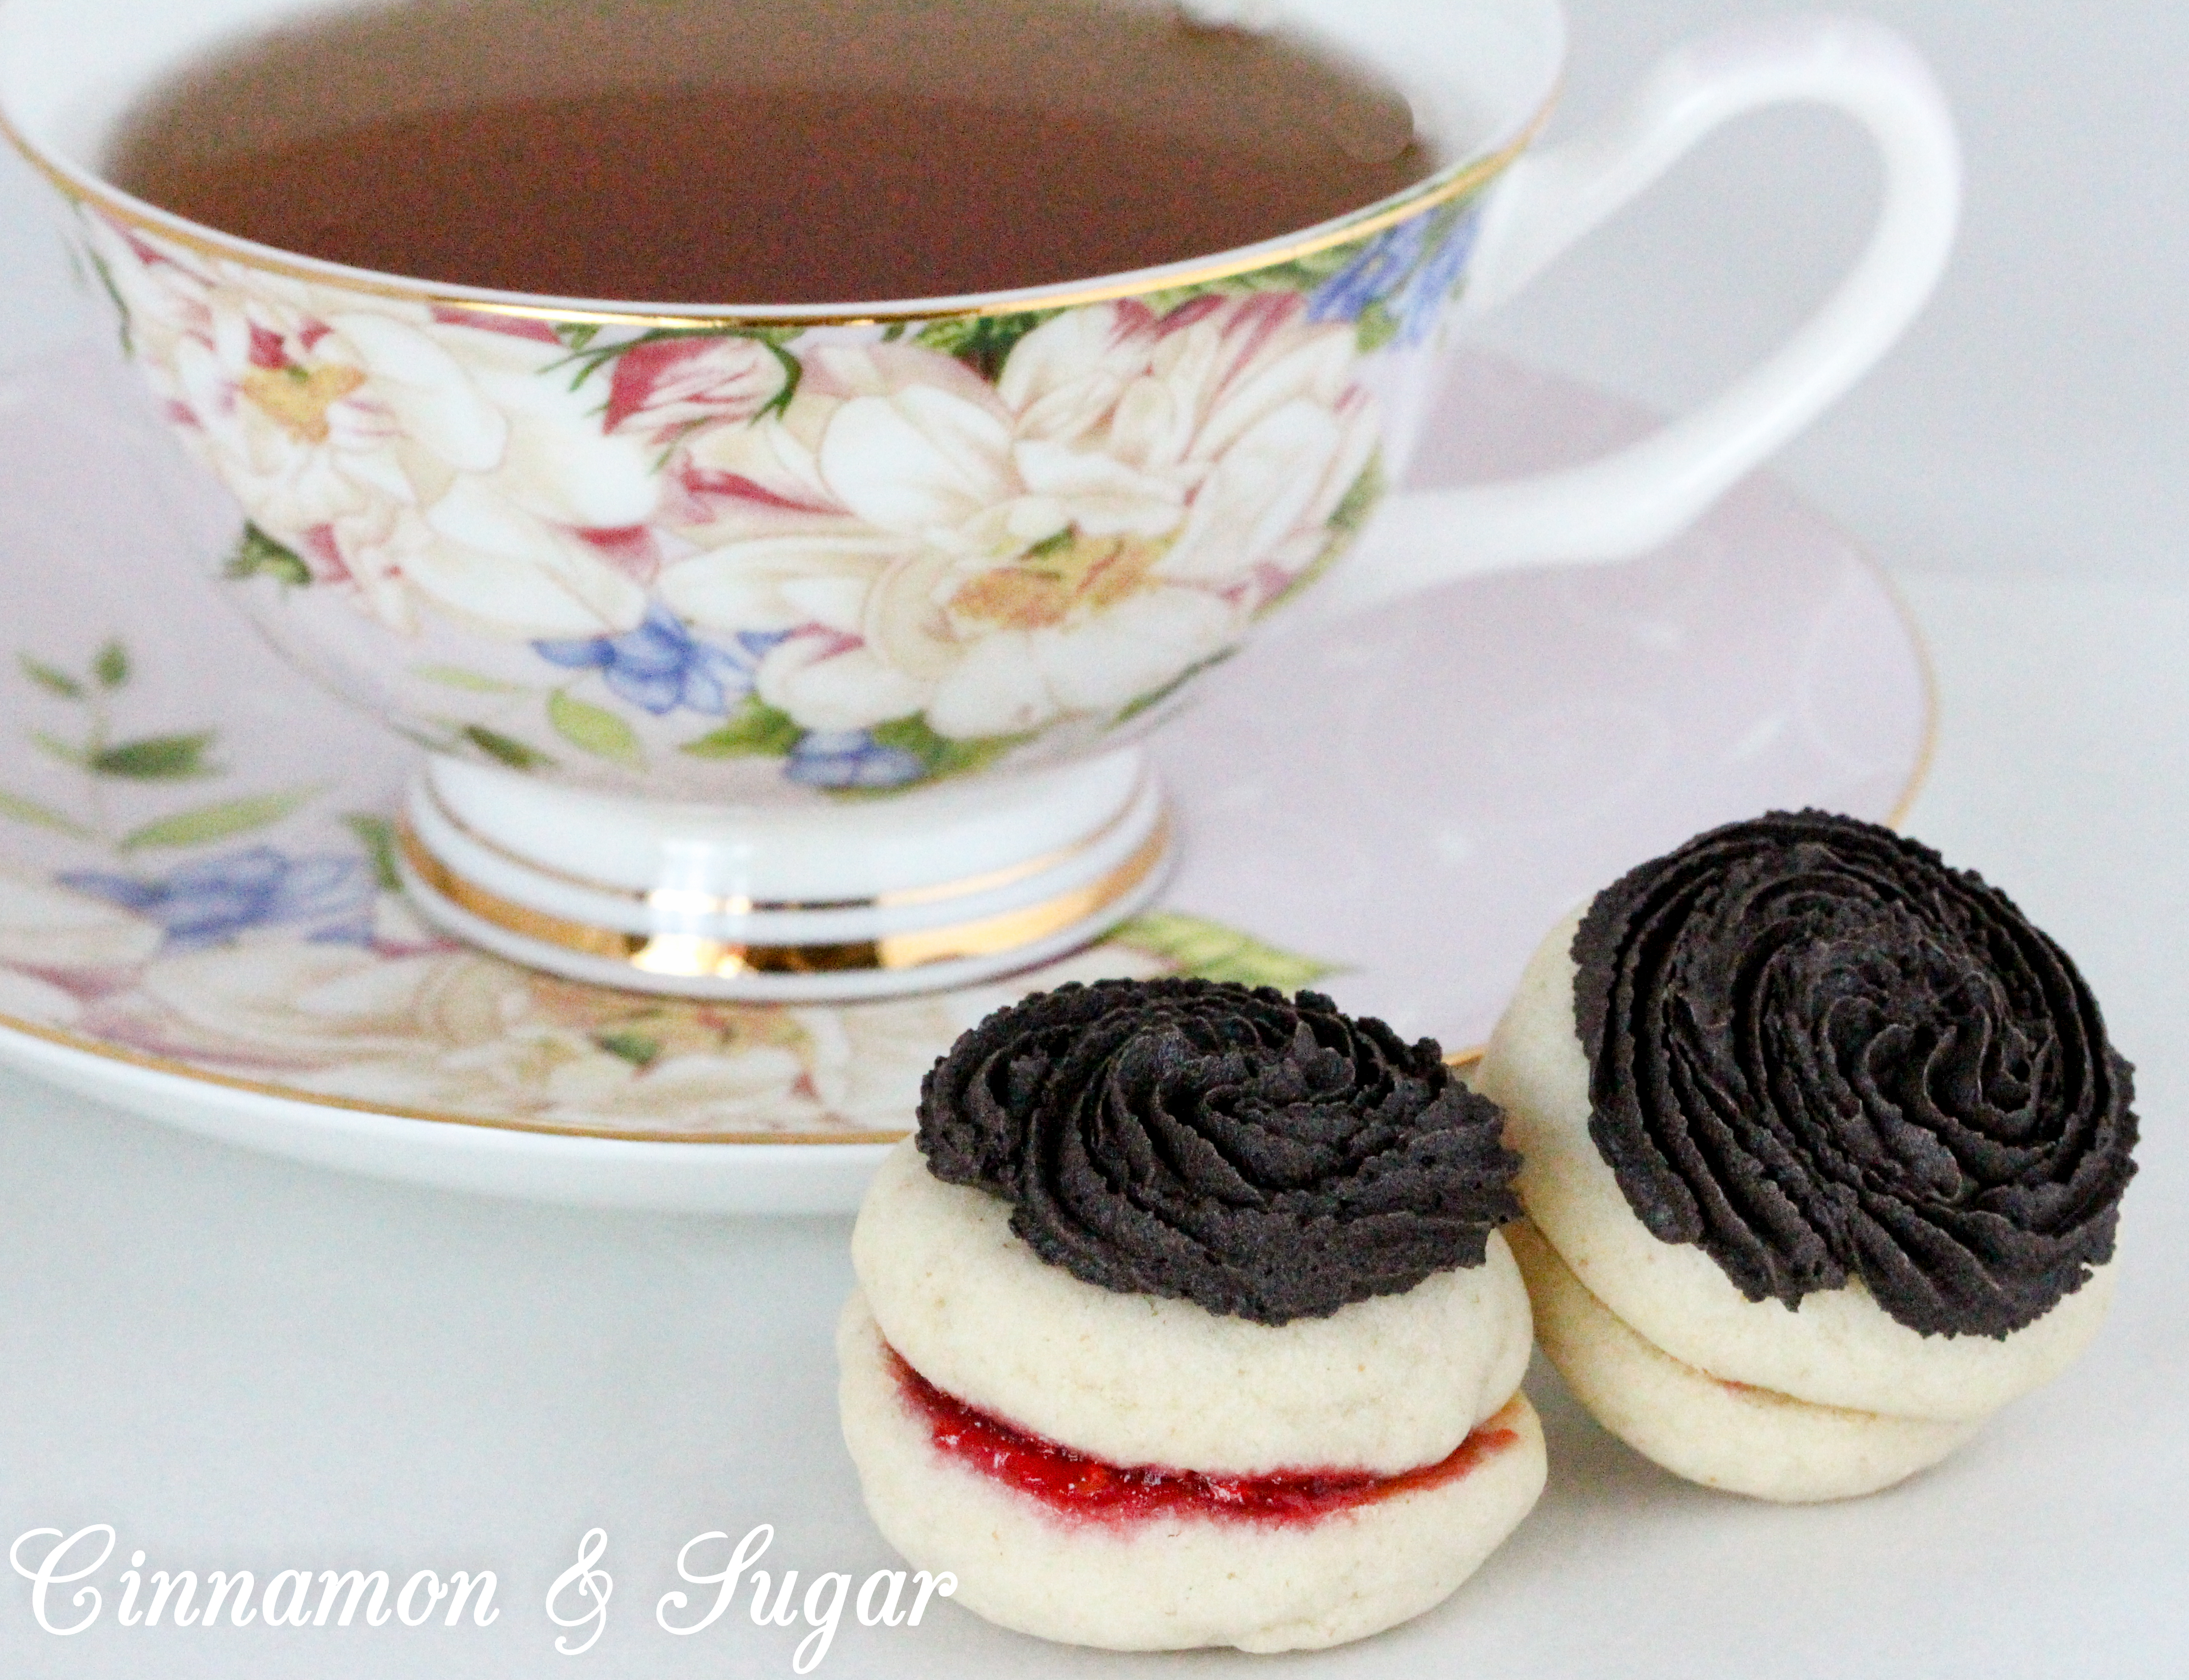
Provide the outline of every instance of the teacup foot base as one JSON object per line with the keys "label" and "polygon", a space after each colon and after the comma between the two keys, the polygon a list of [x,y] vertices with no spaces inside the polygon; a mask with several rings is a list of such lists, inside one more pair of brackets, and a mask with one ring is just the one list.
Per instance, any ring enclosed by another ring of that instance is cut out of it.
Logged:
{"label": "teacup foot base", "polygon": [[[445,932],[510,959],[585,982],[684,997],[798,1004],[873,999],[970,985],[1055,959],[1093,942],[1147,906],[1162,888],[1174,857],[1173,829],[1159,787],[1133,753],[1069,791],[1009,802],[998,810],[907,813],[927,848],[989,863],[1011,837],[1039,837],[1035,855],[937,882],[909,871],[888,882],[848,874],[840,894],[783,898],[722,887],[719,866],[699,882],[688,865],[697,851],[720,861],[798,847],[797,837],[780,832],[743,834],[713,813],[661,844],[662,855],[687,867],[657,870],[651,886],[573,874],[480,829],[472,768],[436,761],[414,783],[399,833],[399,869],[420,914]],[[1060,822],[1083,830],[1055,844]],[[499,800],[488,800],[484,815],[501,816]],[[655,820],[676,824],[674,809]]]}

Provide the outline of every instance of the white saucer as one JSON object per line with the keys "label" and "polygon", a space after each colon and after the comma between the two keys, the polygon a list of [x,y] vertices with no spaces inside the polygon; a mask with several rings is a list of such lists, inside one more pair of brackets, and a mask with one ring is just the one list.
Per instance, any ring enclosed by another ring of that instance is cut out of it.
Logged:
{"label": "white saucer", "polygon": [[[230,512],[197,484],[104,345],[85,345],[0,381],[0,614],[14,654],[0,675],[0,1058],[88,1095],[194,1131],[323,1165],[487,1193],[603,1206],[783,1213],[850,1209],[885,1143],[908,1128],[920,1075],[961,1029],[1016,994],[1066,978],[1184,972],[1328,990],[1344,1006],[1460,1049],[1483,1040],[1542,929],[1622,869],[1717,822],[1807,804],[1889,821],[1911,796],[1929,748],[1931,697],[1918,642],[1877,568],[1824,519],[1767,479],[1740,489],[1701,527],[1659,554],[1625,566],[1491,577],[1343,623],[1280,622],[1152,749],[1183,827],[1183,859],[1162,908],[1098,947],[1004,982],[897,1002],[817,1008],[680,1002],[561,981],[450,944],[426,931],[392,891],[385,836],[415,750],[290,670],[206,581],[229,546]],[[1482,358],[1460,363],[1418,456],[1417,479],[1455,482],[1587,456],[1647,422],[1608,399],[1548,376]]]}

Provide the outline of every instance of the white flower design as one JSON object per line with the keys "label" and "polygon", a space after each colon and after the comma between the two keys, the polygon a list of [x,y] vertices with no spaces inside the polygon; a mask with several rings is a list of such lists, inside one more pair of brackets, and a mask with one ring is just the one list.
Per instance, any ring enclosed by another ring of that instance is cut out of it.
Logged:
{"label": "white flower design", "polygon": [[1309,322],[1297,293],[1197,299],[1162,317],[1131,302],[1072,311],[1044,324],[1016,343],[993,387],[951,357],[905,344],[817,344],[805,353],[806,377],[781,417],[705,433],[683,450],[670,516],[700,552],[667,568],[659,588],[679,613],[715,629],[787,631],[758,671],[761,696],[812,730],[853,730],[919,711],[944,737],[974,738],[1030,732],[1063,716],[1114,711],[1236,644],[1253,614],[1315,563],[1332,540],[1330,520],[1372,455],[1377,430],[1371,400],[1355,382],[1351,330]]}
{"label": "white flower design", "polygon": [[10,870],[0,870],[0,1015],[54,1027],[72,1026],[84,1012],[78,990],[96,991],[123,979],[153,956],[165,936],[159,925],[130,911],[59,885]]}
{"label": "white flower design", "polygon": [[653,1017],[630,997],[573,985],[447,946],[395,952],[293,941],[237,944],[155,959],[93,1007],[88,1025],[110,1041],[344,1099],[424,1110],[525,1117],[542,1123],[671,1132],[802,1132],[908,1127],[921,1076],[961,1029],[956,1018],[936,999],[787,1012],[761,1007],[666,1005]]}
{"label": "white flower design", "polygon": [[13,871],[0,871],[0,964],[15,964],[65,974],[130,969],[149,959],[163,942],[164,931],[153,921],[97,897]]}
{"label": "white flower design", "polygon": [[90,213],[86,218],[95,252],[128,309],[134,349],[183,433],[235,492],[253,523],[303,557],[322,581],[349,583],[381,621],[408,632],[430,608],[498,638],[586,636],[628,630],[644,617],[646,577],[631,575],[627,533],[653,518],[659,491],[646,438],[606,433],[567,380],[541,376],[566,353],[550,330],[525,323],[351,296],[173,251]]}

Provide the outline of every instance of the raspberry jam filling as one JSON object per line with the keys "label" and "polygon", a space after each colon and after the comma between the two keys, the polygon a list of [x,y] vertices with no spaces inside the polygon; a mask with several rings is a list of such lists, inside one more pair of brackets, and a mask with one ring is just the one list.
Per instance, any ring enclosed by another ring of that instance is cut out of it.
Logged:
{"label": "raspberry jam filling", "polygon": [[1117,1467],[1021,1430],[964,1403],[930,1383],[892,1349],[885,1350],[907,1403],[926,1421],[934,1446],[964,1465],[1030,1495],[1063,1515],[1121,1522],[1174,1513],[1232,1518],[1261,1523],[1306,1524],[1328,1514],[1457,1481],[1519,1440],[1517,1431],[1504,1426],[1510,1406],[1475,1428],[1451,1455],[1434,1464],[1390,1475],[1344,1469],[1283,1470],[1256,1476],[1226,1475],[1156,1466]]}

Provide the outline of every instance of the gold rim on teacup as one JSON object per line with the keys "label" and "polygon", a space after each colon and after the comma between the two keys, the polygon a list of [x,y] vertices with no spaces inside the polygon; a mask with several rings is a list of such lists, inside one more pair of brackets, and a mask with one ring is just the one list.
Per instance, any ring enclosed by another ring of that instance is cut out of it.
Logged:
{"label": "gold rim on teacup", "polygon": [[24,137],[0,109],[0,134],[47,181],[71,201],[95,208],[115,221],[197,252],[297,280],[331,285],[377,297],[557,325],[635,327],[651,330],[699,331],[762,325],[870,326],[953,316],[987,318],[1114,302],[1155,292],[1211,286],[1356,243],[1481,190],[1529,150],[1549,120],[1559,94],[1554,88],[1515,137],[1490,154],[1440,171],[1391,198],[1299,233],[1231,252],[1095,280],[977,294],[838,305],[711,305],[671,308],[642,302],[557,299],[443,284],[322,261],[240,238],[170,213],[43,152]]}

